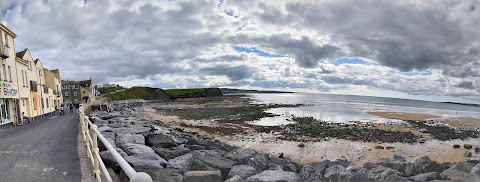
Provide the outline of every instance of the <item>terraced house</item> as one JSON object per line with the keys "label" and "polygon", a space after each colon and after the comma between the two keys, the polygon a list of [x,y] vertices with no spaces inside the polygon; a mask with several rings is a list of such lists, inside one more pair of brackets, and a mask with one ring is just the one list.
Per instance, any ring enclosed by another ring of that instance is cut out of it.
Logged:
{"label": "terraced house", "polygon": [[57,107],[63,102],[61,95],[61,79],[59,70],[50,70],[43,68],[39,58],[34,60],[28,48],[16,53],[14,41],[16,34],[7,27],[0,23],[0,55],[1,59],[0,72],[0,108],[1,124],[13,123],[14,124],[21,119],[21,113],[28,117],[33,118],[40,117],[46,114],[54,112]]}
{"label": "terraced house", "polygon": [[77,81],[62,80],[63,98],[63,99],[65,103],[80,104],[88,103],[94,101],[95,101],[95,87],[91,79],[87,80]]}

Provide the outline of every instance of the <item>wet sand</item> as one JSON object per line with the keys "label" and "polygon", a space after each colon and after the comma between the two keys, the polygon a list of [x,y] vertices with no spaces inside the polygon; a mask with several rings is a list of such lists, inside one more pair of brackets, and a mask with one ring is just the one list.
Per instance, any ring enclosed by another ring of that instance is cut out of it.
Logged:
{"label": "wet sand", "polygon": [[[297,146],[302,142],[291,141],[286,141],[278,139],[279,136],[274,133],[267,134],[263,133],[259,133],[240,124],[221,124],[207,120],[189,120],[181,119],[176,116],[166,116],[158,113],[152,108],[156,105],[146,105],[143,109],[145,115],[154,119],[160,120],[174,127],[181,128],[188,131],[198,132],[200,134],[214,137],[222,142],[238,147],[254,149],[258,152],[276,155],[283,152],[286,157],[303,164],[314,162],[318,162],[329,159],[329,160],[343,157],[353,162],[358,165],[362,165],[367,162],[374,162],[381,158],[387,157],[390,158],[395,154],[399,154],[405,157],[410,161],[418,157],[428,156],[433,160],[440,162],[458,162],[466,159],[463,155],[467,150],[462,148],[454,150],[453,145],[456,144],[463,146],[463,144],[471,144],[475,147],[480,147],[480,143],[477,139],[444,141],[434,140],[430,140],[425,136],[426,142],[421,144],[419,143],[412,144],[402,143],[387,143],[383,144],[367,142],[360,142],[336,139],[328,139],[320,141],[310,142],[306,142],[303,148]],[[395,117],[414,120],[426,120],[432,118],[432,115],[416,114],[410,113],[394,114],[380,113],[386,117]],[[374,149],[379,145],[386,147],[394,147],[390,149]],[[385,129],[395,129],[395,126],[385,125],[380,125],[377,127],[391,127]],[[240,132],[229,135],[228,132],[234,132],[238,130]],[[373,113],[380,115],[377,111]]]}
{"label": "wet sand", "polygon": [[441,118],[440,116],[431,115],[427,114],[410,113],[394,112],[367,112],[367,114],[373,115],[384,118],[391,119],[407,120],[420,121],[426,121],[430,119]]}

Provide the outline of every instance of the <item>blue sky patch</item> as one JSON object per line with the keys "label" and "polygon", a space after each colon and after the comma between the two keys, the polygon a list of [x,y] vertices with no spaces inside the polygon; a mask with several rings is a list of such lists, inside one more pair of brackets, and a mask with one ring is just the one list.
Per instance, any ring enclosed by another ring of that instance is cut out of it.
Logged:
{"label": "blue sky patch", "polygon": [[333,62],[334,65],[337,66],[341,65],[342,64],[358,64],[369,65],[370,63],[357,58],[340,58],[342,59],[338,59]]}
{"label": "blue sky patch", "polygon": [[262,51],[257,49],[253,47],[250,48],[238,46],[232,46],[232,47],[235,51],[240,52],[253,53],[263,57],[271,57],[269,58],[276,57],[285,57],[285,56],[273,54]]}

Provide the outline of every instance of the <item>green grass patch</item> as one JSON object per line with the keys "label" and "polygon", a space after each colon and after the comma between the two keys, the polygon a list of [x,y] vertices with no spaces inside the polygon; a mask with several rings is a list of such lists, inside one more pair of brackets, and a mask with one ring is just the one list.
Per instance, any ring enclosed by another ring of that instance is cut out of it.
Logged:
{"label": "green grass patch", "polygon": [[107,94],[119,91],[120,90],[126,89],[123,87],[101,87],[103,88],[98,88],[98,91],[103,94]]}
{"label": "green grass patch", "polygon": [[204,95],[205,91],[205,89],[201,88],[196,88],[194,89],[172,89],[164,90],[166,91],[164,92],[173,97],[179,98],[188,97],[199,96]]}
{"label": "green grass patch", "polygon": [[167,95],[164,90],[156,88],[142,87],[133,87],[131,88],[123,91],[112,93],[107,95],[110,99],[114,101],[121,100],[137,99],[152,100],[167,99],[171,97]]}

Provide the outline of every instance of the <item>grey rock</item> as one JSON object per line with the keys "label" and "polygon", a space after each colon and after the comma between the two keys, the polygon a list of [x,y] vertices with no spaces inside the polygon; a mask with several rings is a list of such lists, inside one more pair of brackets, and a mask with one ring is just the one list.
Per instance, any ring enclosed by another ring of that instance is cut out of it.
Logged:
{"label": "grey rock", "polygon": [[363,167],[364,168],[368,170],[372,169],[373,168],[380,166],[379,165],[375,163],[368,162],[364,164]]}
{"label": "grey rock", "polygon": [[133,144],[129,143],[131,144],[124,144],[122,147],[121,145],[121,149],[127,153],[129,155],[138,155],[146,153],[155,153],[153,149],[147,146],[140,144]]}
{"label": "grey rock", "polygon": [[476,181],[480,181],[480,164],[478,164],[472,168],[471,173],[474,177],[474,178]]}
{"label": "grey rock", "polygon": [[465,172],[470,173],[473,167],[477,165],[475,163],[471,163],[467,161],[462,161],[460,162],[459,162],[451,167],[452,169]]}
{"label": "grey rock", "polygon": [[436,162],[431,160],[428,156],[424,156],[416,159],[412,162],[415,166],[417,168],[421,169],[422,173],[437,172],[440,170],[440,164],[439,164]]}
{"label": "grey rock", "polygon": [[372,178],[378,180],[383,180],[390,176],[394,175],[398,176],[402,176],[403,174],[398,171],[388,168],[387,168],[383,166],[379,166],[375,168],[369,170],[369,178]]}
{"label": "grey rock", "polygon": [[223,182],[243,182],[246,180],[239,176],[234,176],[230,178]]}
{"label": "grey rock", "polygon": [[470,144],[464,144],[464,148],[467,149],[471,149],[472,147],[472,145]]}
{"label": "grey rock", "polygon": [[472,182],[476,181],[475,178],[475,176],[471,173],[466,172],[457,170],[452,167],[452,168],[446,170],[441,173],[440,174],[443,180],[444,179],[456,181]]}
{"label": "grey rock", "polygon": [[383,180],[385,181],[392,182],[410,182],[410,180],[408,178],[397,175],[391,175],[387,177]]}
{"label": "grey rock", "polygon": [[140,155],[132,156],[126,156],[125,159],[133,168],[139,171],[143,171],[147,169],[156,169],[163,168],[163,166],[166,166],[168,162],[164,159],[154,153],[149,153]]}
{"label": "grey rock", "polygon": [[246,164],[247,165],[251,166],[257,169],[258,170],[263,171],[268,169],[271,167],[273,167],[271,162],[269,160],[265,155],[255,155],[255,156],[248,158]]}
{"label": "grey rock", "polygon": [[[103,143],[102,141],[101,143],[100,139],[98,145],[100,151],[106,151],[107,149]],[[117,147],[114,140],[110,138],[105,138],[110,144],[113,148],[117,148]]]}
{"label": "grey rock", "polygon": [[205,147],[200,145],[185,145],[185,147],[189,148],[191,151],[198,150],[205,150]]}
{"label": "grey rock", "polygon": [[442,178],[439,173],[435,172],[431,172],[429,173],[425,173],[416,175],[408,178],[414,182],[423,182],[435,180],[441,180]]}
{"label": "grey rock", "polygon": [[250,177],[245,181],[250,182],[296,182],[300,181],[300,180],[299,176],[295,173],[293,172],[289,172],[278,170],[268,170],[264,171],[259,174]]}
{"label": "grey rock", "polygon": [[167,148],[153,147],[153,149],[155,152],[156,153],[162,157],[168,160],[186,154],[190,152],[191,151],[187,148],[182,146],[178,146],[180,147]]}
{"label": "grey rock", "polygon": [[335,165],[330,167],[325,170],[325,174],[324,176],[326,180],[331,181],[344,181],[344,178],[341,178],[345,176],[346,172],[346,170],[344,166],[340,165]]}
{"label": "grey rock", "polygon": [[471,156],[472,158],[472,152],[470,151],[466,151],[463,156],[466,157],[470,158]]}
{"label": "grey rock", "polygon": [[339,158],[335,159],[333,162],[332,160],[330,166],[339,165],[344,166],[342,167],[347,167],[351,165],[352,163],[346,159],[344,158]]}
{"label": "grey rock", "polygon": [[474,151],[476,152],[474,153],[480,153],[480,148],[479,147],[475,147]]}
{"label": "grey rock", "polygon": [[236,165],[238,166],[233,166],[228,174],[227,178],[233,178],[234,176],[238,176],[243,179],[247,178],[256,174],[257,172],[257,170],[253,167],[246,165]]}
{"label": "grey rock", "polygon": [[150,134],[145,137],[146,143],[146,145],[150,146],[154,146],[160,148],[170,148],[175,147],[179,145],[173,138],[172,136],[163,134]]}
{"label": "grey rock", "polygon": [[103,132],[112,132],[112,128],[109,126],[102,126],[98,128],[98,131],[102,133],[103,135]]}
{"label": "grey rock", "polygon": [[280,158],[275,156],[269,156],[269,159],[272,164],[275,165],[279,166],[282,170],[287,171],[296,172],[297,174],[298,170],[297,165],[293,162],[288,159],[284,158]]}
{"label": "grey rock", "polygon": [[168,160],[168,163],[167,168],[170,168],[178,170],[181,174],[185,173],[186,171],[190,170],[192,163],[193,159],[193,155],[191,154],[184,154],[186,155],[179,156],[175,158]]}
{"label": "grey rock", "polygon": [[210,167],[221,171],[221,175],[223,180],[227,179],[227,176],[232,168],[235,164],[235,161],[228,159],[220,157],[213,157],[207,156],[201,157],[203,156],[197,156],[199,157],[194,157],[194,161],[200,161]]}
{"label": "grey rock", "polygon": [[183,182],[222,182],[221,173],[220,171],[189,171],[185,173],[183,177]]}
{"label": "grey rock", "polygon": [[225,153],[224,151],[218,150],[196,150],[191,152],[191,154],[194,156],[209,156],[220,157],[224,155]]}
{"label": "grey rock", "polygon": [[128,143],[139,144],[145,144],[145,139],[143,135],[137,134],[124,134],[126,135],[121,135],[117,137],[116,138],[116,144],[117,146],[121,146]]}
{"label": "grey rock", "polygon": [[148,127],[123,127],[121,128],[112,128],[113,132],[115,132],[116,136],[119,136],[127,134],[140,134],[148,131],[151,129]]}
{"label": "grey rock", "polygon": [[300,181],[310,182],[319,181],[324,181],[324,178],[325,170],[329,167],[330,161],[327,160],[319,163],[316,163],[308,164],[302,167],[299,174],[300,178]]}
{"label": "grey rock", "polygon": [[460,145],[455,144],[454,146],[453,144],[453,148],[460,148]]}
{"label": "grey rock", "polygon": [[396,162],[406,162],[406,158],[400,155],[396,154],[394,154],[393,161]]}
{"label": "grey rock", "polygon": [[152,169],[147,169],[141,172],[145,172],[151,176],[153,181],[156,182],[182,182],[183,180],[183,179],[182,175],[177,172],[177,171],[173,169],[163,168],[156,169],[150,168]]}
{"label": "grey rock", "polygon": [[101,132],[101,133],[105,138],[109,138],[114,140],[115,142],[116,136],[117,135],[113,132]]}
{"label": "grey rock", "polygon": [[256,154],[257,153],[253,150],[249,149],[238,149],[228,152],[224,155],[225,157],[233,160],[240,164],[245,164],[247,159],[250,158]]}

